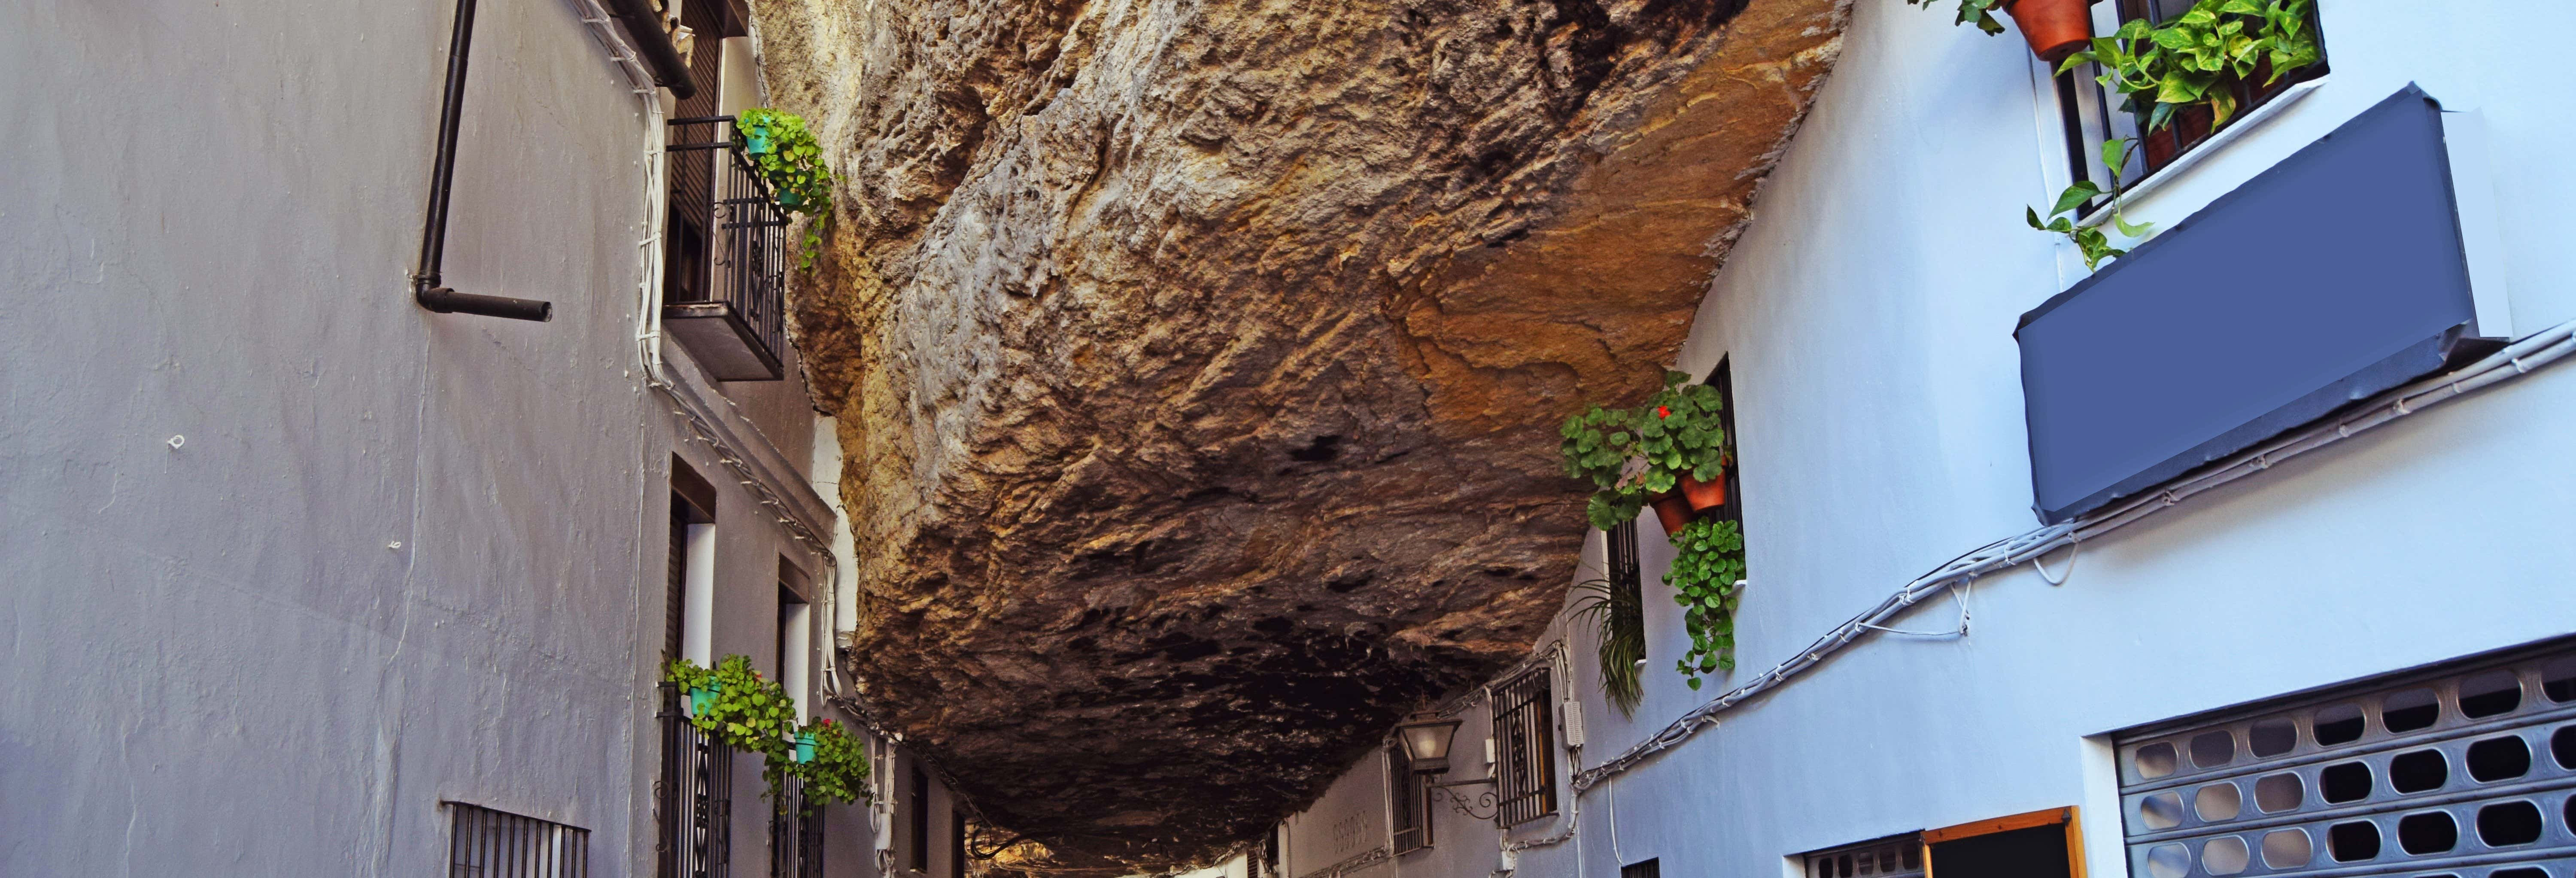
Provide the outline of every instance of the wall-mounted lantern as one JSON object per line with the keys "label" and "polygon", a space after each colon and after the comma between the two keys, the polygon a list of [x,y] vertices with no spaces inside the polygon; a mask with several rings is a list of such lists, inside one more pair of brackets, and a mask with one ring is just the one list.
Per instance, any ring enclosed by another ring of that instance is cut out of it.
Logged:
{"label": "wall-mounted lantern", "polygon": [[1448,756],[1455,732],[1461,723],[1459,719],[1427,715],[1399,725],[1396,730],[1404,748],[1412,771],[1431,774],[1444,773],[1449,769]]}

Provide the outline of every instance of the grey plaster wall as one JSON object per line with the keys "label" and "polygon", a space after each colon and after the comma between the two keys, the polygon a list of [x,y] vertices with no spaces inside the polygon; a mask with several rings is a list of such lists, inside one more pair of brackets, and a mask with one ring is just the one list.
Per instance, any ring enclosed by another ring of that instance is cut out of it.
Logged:
{"label": "grey plaster wall", "polygon": [[[703,444],[680,442],[668,404],[643,387],[633,336],[647,121],[639,104],[562,0],[482,0],[458,173],[446,279],[459,290],[552,300],[556,319],[542,325],[425,312],[408,299],[452,4],[34,1],[0,9],[0,339],[0,802],[0,874],[443,874],[449,799],[587,827],[597,875],[650,874],[651,684],[659,658],[667,462],[676,449],[718,483],[725,512],[756,507]],[[772,656],[777,557],[795,550],[766,515],[720,519],[718,651]],[[766,856],[754,769],[736,805],[735,849],[747,874]],[[763,432],[801,463],[811,432],[787,405],[765,405]]]}

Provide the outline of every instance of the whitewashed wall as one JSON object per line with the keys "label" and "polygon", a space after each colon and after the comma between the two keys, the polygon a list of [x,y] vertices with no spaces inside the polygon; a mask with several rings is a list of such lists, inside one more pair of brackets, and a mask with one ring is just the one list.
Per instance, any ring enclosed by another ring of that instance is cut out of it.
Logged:
{"label": "whitewashed wall", "polygon": [[[2025,568],[1975,585],[1975,633],[1963,640],[1881,637],[1850,650],[1663,756],[1583,795],[1575,840],[1521,854],[1522,876],[1614,876],[1621,864],[1659,857],[1663,875],[1776,878],[1790,854],[1889,834],[2056,806],[2083,805],[2091,875],[2124,876],[2108,756],[2087,738],[2140,723],[2576,630],[2575,547],[2576,470],[2566,465],[2576,371],[2560,368],[2403,422],[2210,494],[2083,549],[2071,581],[2054,588]],[[2067,180],[2053,92],[2015,33],[1991,38],[1895,0],[1856,0],[1841,64],[1759,203],[1758,217],[1712,285],[1677,367],[1700,375],[1732,356],[1752,584],[1739,617],[1741,671],[1693,693],[1669,667],[1686,643],[1678,609],[1655,579],[1671,555],[1645,519],[1650,665],[1645,703],[1631,722],[1600,700],[1585,634],[1572,642],[1591,738],[1586,764],[1615,754],[1960,552],[2034,527],[2013,325],[2019,315],[2083,276],[2072,249],[2022,225],[2024,206],[2046,203]],[[2130,209],[2131,216],[2170,224],[2413,80],[2454,108],[2478,108],[2489,124],[2516,326],[2525,333],[2576,317],[2576,226],[2561,205],[2576,189],[2576,171],[2558,147],[2576,135],[2543,35],[2576,29],[2576,6],[2543,0],[2426,5],[2385,0],[2319,0],[2334,73],[2315,93]],[[1479,876],[1497,867],[1497,830],[1442,808],[1438,847],[1356,875]],[[1326,825],[1382,781],[1382,769],[1364,761],[1291,827]],[[1945,599],[1915,611],[1900,624],[1933,631],[1955,626],[1957,610]],[[1514,830],[1523,839],[1561,830],[1553,819]],[[1462,754],[1482,734],[1473,722],[1459,734]],[[1325,864],[1300,858],[1291,876]]]}
{"label": "whitewashed wall", "polygon": [[[643,388],[634,334],[646,200],[643,108],[563,0],[483,0],[476,32],[446,269],[458,290],[552,300],[555,318],[545,325],[425,312],[409,296],[453,3],[31,2],[0,6],[0,331],[0,764],[0,874],[443,874],[450,799],[589,828],[595,875],[650,874],[656,753],[650,683],[658,678],[669,461],[677,452],[719,487],[717,649],[771,661],[778,559],[796,549],[709,450],[677,437],[669,403]],[[744,394],[752,425],[801,463],[812,428],[795,389]],[[737,875],[765,867],[765,814],[754,769],[736,795]]]}

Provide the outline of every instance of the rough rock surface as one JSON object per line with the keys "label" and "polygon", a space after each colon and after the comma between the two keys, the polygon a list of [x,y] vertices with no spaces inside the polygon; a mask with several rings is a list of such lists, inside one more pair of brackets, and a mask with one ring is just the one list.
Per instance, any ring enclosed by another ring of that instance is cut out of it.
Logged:
{"label": "rough rock surface", "polygon": [[849,456],[842,489],[858,532],[862,624],[844,660],[886,722],[939,760],[990,821],[1043,843],[1064,867],[1174,864],[1214,854],[1306,802],[1404,713],[1520,658],[1560,604],[1580,546],[1582,488],[1558,473],[1554,425],[1590,400],[1632,400],[1654,386],[1767,171],[1835,58],[1848,0],[755,0],[773,103],[811,119],[843,184],[828,256],[795,304],[799,347]]}

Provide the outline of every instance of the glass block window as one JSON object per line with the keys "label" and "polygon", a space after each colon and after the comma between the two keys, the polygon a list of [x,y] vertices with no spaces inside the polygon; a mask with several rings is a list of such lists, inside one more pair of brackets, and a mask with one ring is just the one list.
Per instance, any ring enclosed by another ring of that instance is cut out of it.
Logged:
{"label": "glass block window", "polygon": [[1805,854],[1804,875],[1811,878],[1924,878],[1923,845],[1918,834],[1910,834]]}
{"label": "glass block window", "polygon": [[2133,878],[2221,878],[2238,875],[2403,876],[2410,878],[2576,878],[2576,797],[2576,642],[2481,657],[2142,729],[2116,737],[2126,843]]}
{"label": "glass block window", "polygon": [[1495,768],[1498,787],[1500,825],[1510,826],[1551,815],[1558,811],[1554,782],[1554,723],[1550,669],[1544,664],[1493,689],[1493,722],[1498,758]]}

